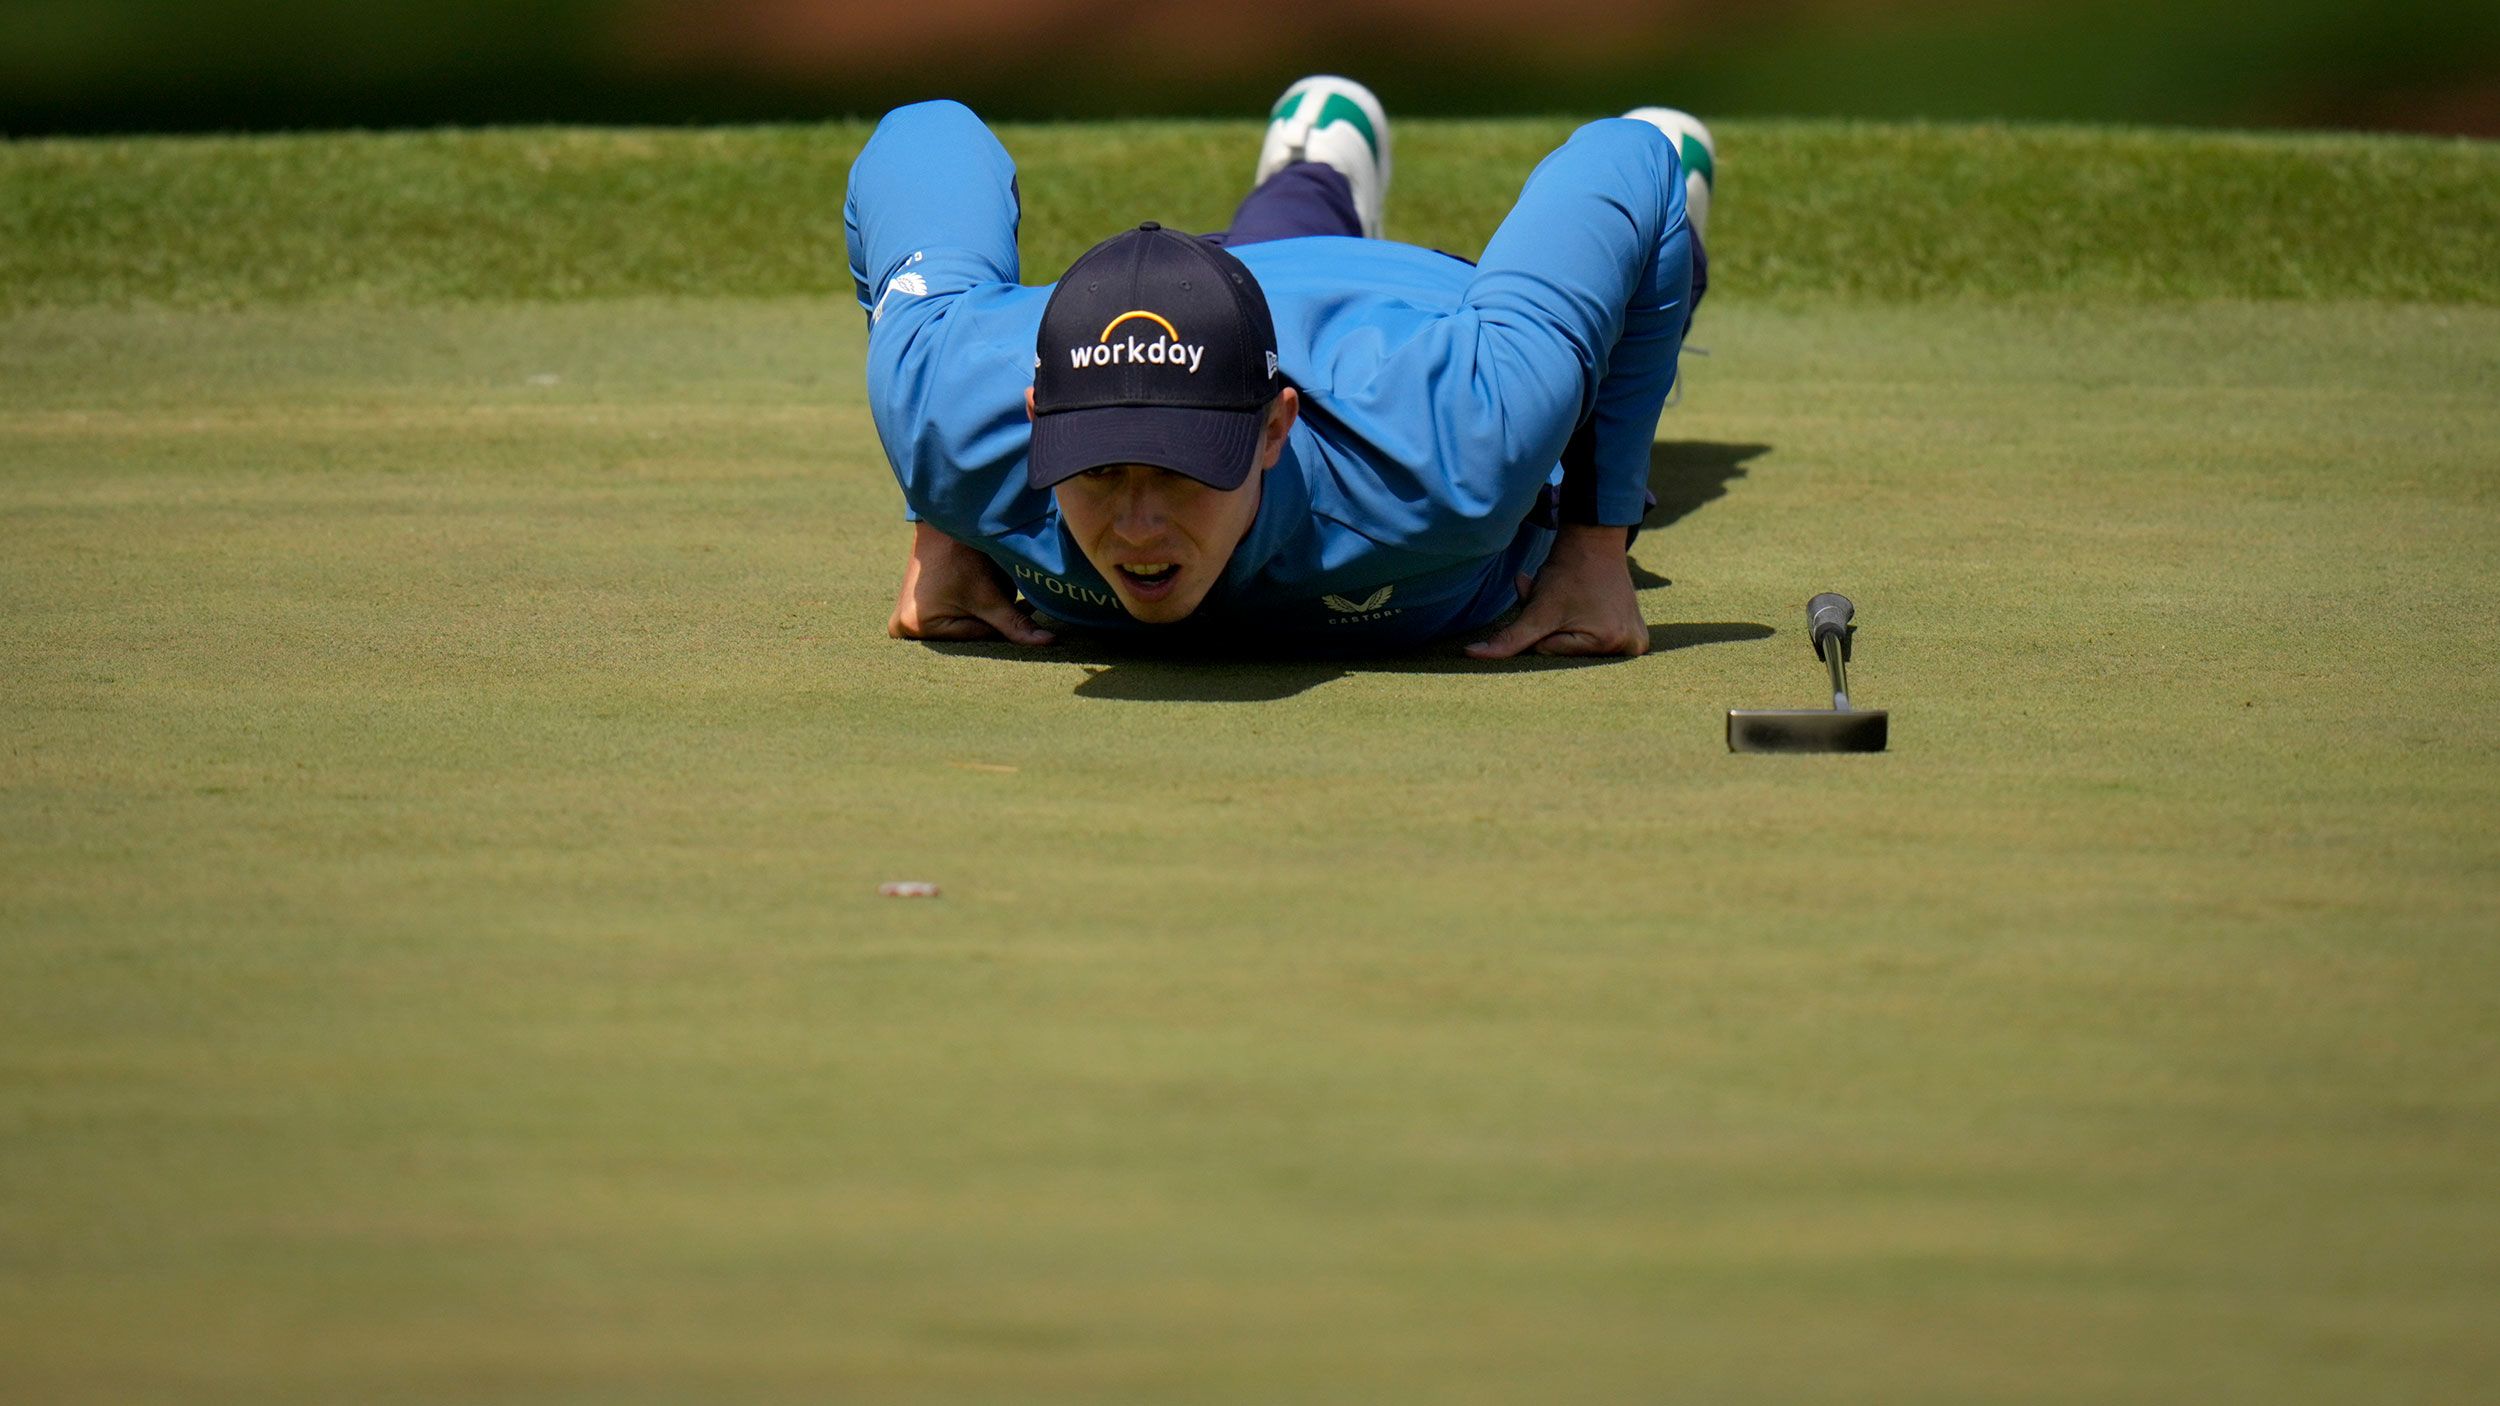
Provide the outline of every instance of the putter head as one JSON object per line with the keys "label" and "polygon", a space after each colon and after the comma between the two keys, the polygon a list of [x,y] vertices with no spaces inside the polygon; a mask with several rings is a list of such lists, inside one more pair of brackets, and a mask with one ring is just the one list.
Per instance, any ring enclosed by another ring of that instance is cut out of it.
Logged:
{"label": "putter head", "polygon": [[1760,710],[1730,709],[1727,714],[1727,741],[1730,752],[1881,752],[1887,749],[1888,715],[1885,711],[1793,710]]}

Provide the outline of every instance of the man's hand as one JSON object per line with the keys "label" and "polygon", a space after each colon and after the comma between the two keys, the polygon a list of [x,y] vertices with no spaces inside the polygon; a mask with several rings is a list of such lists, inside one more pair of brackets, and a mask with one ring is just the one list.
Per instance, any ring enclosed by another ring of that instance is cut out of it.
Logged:
{"label": "man's hand", "polygon": [[1020,645],[1048,645],[1056,637],[1035,625],[1003,573],[986,555],[943,534],[926,523],[918,521],[900,592],[887,632],[895,638],[961,641],[1004,639]]}
{"label": "man's hand", "polygon": [[1526,603],[1513,622],[1485,641],[1466,647],[1468,656],[1488,660],[1509,658],[1529,649],[1548,655],[1640,655],[1648,652],[1649,630],[1640,610],[1627,559],[1627,528],[1568,525],[1562,527],[1542,571],[1532,579],[1521,577],[1520,588]]}

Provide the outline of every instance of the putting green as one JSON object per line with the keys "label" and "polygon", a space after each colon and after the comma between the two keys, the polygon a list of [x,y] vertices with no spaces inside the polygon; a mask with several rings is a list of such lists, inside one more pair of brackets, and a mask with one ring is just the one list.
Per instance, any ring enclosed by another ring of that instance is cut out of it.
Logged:
{"label": "putting green", "polygon": [[[2485,621],[2500,536],[2500,307],[2483,302],[1753,299],[1731,284],[1704,313],[1686,398],[1660,429],[1661,520],[1635,550],[1660,650],[1635,662],[1479,666],[1449,654],[1323,665],[905,645],[881,637],[905,535],[862,405],[856,312],[816,297],[33,307],[0,318],[0,719],[0,1376],[13,1400],[1866,1400],[2461,1400],[2500,1371],[2500,952],[2500,728]],[[1859,700],[1893,711],[1893,753],[1862,759],[1728,756],[1722,710],[1818,701],[1801,602],[1826,587],[1859,601]],[[937,901],[879,899],[892,879],[940,882]]]}

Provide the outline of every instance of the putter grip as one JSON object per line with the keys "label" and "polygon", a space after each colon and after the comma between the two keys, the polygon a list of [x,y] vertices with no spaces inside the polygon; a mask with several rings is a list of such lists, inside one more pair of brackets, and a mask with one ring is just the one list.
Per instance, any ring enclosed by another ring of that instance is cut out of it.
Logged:
{"label": "putter grip", "polygon": [[1842,659],[1846,662],[1851,656],[1851,641],[1854,606],[1845,596],[1828,592],[1815,595],[1807,604],[1810,642],[1818,659],[1826,658],[1826,639],[1835,636],[1839,639]]}

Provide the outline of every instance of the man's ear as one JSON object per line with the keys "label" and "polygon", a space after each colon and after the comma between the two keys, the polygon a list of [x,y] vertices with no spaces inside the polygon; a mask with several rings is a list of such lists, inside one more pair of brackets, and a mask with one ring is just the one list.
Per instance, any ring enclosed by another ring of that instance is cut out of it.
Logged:
{"label": "man's ear", "polygon": [[1024,404],[1029,422],[1035,418],[1035,407],[1036,401],[1034,387],[1028,386],[1024,394]]}
{"label": "man's ear", "polygon": [[1279,461],[1290,430],[1298,418],[1298,395],[1295,389],[1289,386],[1279,392],[1267,409],[1255,466],[1261,473],[1271,468]]}

